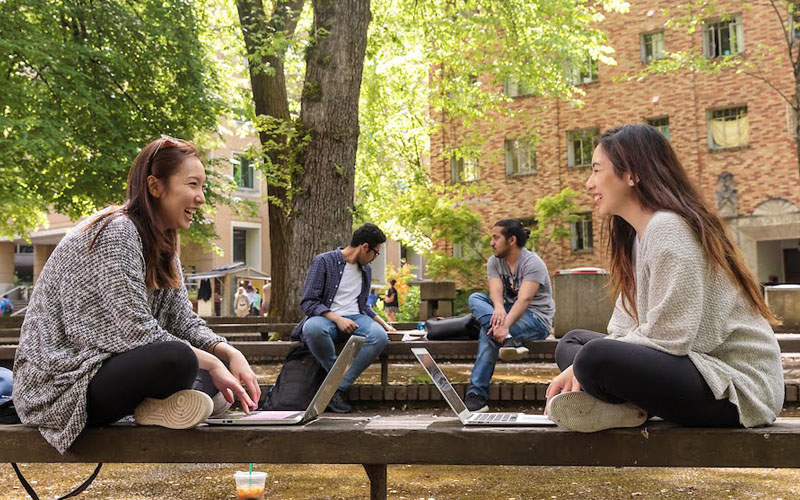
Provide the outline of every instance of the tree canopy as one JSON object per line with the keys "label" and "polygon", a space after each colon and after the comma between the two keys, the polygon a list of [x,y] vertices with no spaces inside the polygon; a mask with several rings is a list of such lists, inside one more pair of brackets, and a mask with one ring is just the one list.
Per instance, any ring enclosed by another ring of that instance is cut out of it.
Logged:
{"label": "tree canopy", "polygon": [[[568,0],[478,0],[453,1],[375,0],[362,84],[361,127],[356,173],[358,218],[379,223],[391,237],[422,252],[435,254],[432,271],[465,273],[462,260],[481,259],[480,219],[464,200],[481,189],[431,184],[427,161],[431,157],[430,138],[443,126],[461,131],[459,144],[442,144],[442,156],[483,156],[486,134],[469,132],[478,121],[490,127],[497,113],[511,114],[510,97],[501,90],[511,82],[525,85],[526,91],[544,97],[571,101],[579,105],[583,91],[571,82],[571,68],[596,59],[614,65],[613,52],[600,25],[606,11],[626,12],[630,6],[624,1],[591,2]],[[463,246],[466,253],[462,259],[447,258],[446,252],[433,250],[438,237]]]}
{"label": "tree canopy", "polygon": [[[43,221],[48,209],[74,217],[87,214],[99,206],[123,201],[127,170],[141,147],[163,133],[192,140],[214,128],[223,105],[212,53],[202,37],[210,30],[201,4],[179,0],[108,1],[99,5],[81,0],[7,0],[0,3],[0,176],[0,236],[12,237],[27,234]],[[217,187],[226,180],[217,178]]]}

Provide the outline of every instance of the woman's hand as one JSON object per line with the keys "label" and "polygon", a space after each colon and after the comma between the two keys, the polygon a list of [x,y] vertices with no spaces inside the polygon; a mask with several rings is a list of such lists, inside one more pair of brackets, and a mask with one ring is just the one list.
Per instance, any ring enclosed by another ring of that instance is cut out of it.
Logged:
{"label": "woman's hand", "polygon": [[236,350],[229,357],[229,370],[232,374],[246,390],[251,400],[256,403],[252,406],[252,410],[256,408],[261,396],[261,390],[257,378],[248,362],[244,356],[240,351]]}
{"label": "woman's hand", "polygon": [[234,396],[240,400],[243,409],[246,414],[249,414],[250,409],[254,409],[257,405],[249,396],[238,379],[220,362],[208,371],[215,386],[229,403],[234,403]]}
{"label": "woman's hand", "polygon": [[574,375],[572,366],[570,366],[552,380],[548,386],[546,393],[546,397],[547,401],[546,405],[546,409],[549,409],[549,402],[552,397],[562,392],[572,392],[581,391],[581,386],[577,379]]}

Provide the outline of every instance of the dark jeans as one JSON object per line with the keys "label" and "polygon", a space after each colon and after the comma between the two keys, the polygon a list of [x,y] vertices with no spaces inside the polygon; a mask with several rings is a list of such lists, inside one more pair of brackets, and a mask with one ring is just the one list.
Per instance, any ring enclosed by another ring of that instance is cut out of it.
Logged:
{"label": "dark jeans", "polygon": [[202,390],[212,396],[217,392],[207,371],[198,369],[197,357],[189,346],[181,342],[170,341],[150,344],[112,357],[105,361],[90,382],[87,397],[88,425],[95,426],[110,424],[125,416],[133,414],[135,408],[146,398],[163,399],[178,391],[193,388]]}
{"label": "dark jeans", "polygon": [[583,330],[573,330],[560,339],[556,351],[556,361],[561,371],[572,365],[574,374],[584,391],[601,400],[611,403],[629,402],[645,410],[649,415],[686,426],[711,427],[740,427],[737,407],[727,399],[717,400],[699,372],[687,356],[676,356],[646,347],[606,338],[604,334]]}

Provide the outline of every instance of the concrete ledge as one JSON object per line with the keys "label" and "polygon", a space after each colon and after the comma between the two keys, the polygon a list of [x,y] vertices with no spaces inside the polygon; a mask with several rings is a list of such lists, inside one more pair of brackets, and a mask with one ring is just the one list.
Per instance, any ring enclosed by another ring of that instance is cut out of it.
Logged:
{"label": "concrete ledge", "polygon": [[0,427],[0,462],[107,462],[111,463],[174,462],[210,463],[223,462],[380,464],[415,464],[569,466],[761,467],[800,468],[800,419],[779,419],[774,426],[757,429],[722,429],[684,428],[661,422],[652,422],[641,428],[612,430],[591,434],[580,434],[557,428],[465,428],[456,419],[428,417],[324,418],[303,426],[247,427],[203,427],[181,431],[128,425],[86,430],[67,454],[60,455],[44,441],[36,429],[23,426]]}
{"label": "concrete ledge", "polygon": [[[397,342],[393,341],[389,343],[385,352],[391,360],[415,360],[409,349],[416,347],[424,347],[428,349],[437,361],[468,360],[474,360],[477,353],[477,341],[425,341]],[[250,362],[282,361],[294,343],[283,341],[233,341],[232,345],[244,353]],[[551,336],[546,339],[533,343],[533,348],[525,361],[540,360],[552,360],[558,340]],[[787,353],[800,353],[800,334],[775,334],[782,352]],[[0,361],[13,360],[17,345],[0,345]]]}

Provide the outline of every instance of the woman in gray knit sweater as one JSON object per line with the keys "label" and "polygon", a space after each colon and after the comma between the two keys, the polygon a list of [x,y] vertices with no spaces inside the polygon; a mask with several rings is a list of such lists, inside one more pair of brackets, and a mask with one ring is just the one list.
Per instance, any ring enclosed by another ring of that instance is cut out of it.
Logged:
{"label": "woman in gray knit sweater", "polygon": [[667,139],[653,127],[635,124],[613,129],[600,136],[592,160],[592,174],[586,183],[600,214],[606,218],[613,290],[618,299],[606,335],[582,330],[572,331],[560,340],[555,356],[562,373],[554,378],[547,390],[549,416],[563,427],[582,432],[641,425],[651,415],[686,426],[765,426],[773,422],[782,408],[784,387],[779,348],[770,325],[778,322],[765,304],[756,281],[738,249],[727,235],[722,221],[696,191]]}
{"label": "woman in gray knit sweater", "polygon": [[183,283],[180,262],[177,255],[177,229],[188,229],[195,211],[204,203],[205,172],[192,143],[163,136],[142,149],[134,161],[128,177],[127,200],[123,206],[103,210],[77,226],[59,243],[44,267],[34,289],[22,329],[14,366],[14,402],[23,423],[38,427],[45,439],[63,454],[86,426],[106,425],[132,413],[140,424],[182,428],[193,427],[210,416],[214,406],[211,394],[222,408],[238,397],[246,411],[255,407],[261,393],[256,378],[244,356],[206,326],[205,322],[193,312]]}

